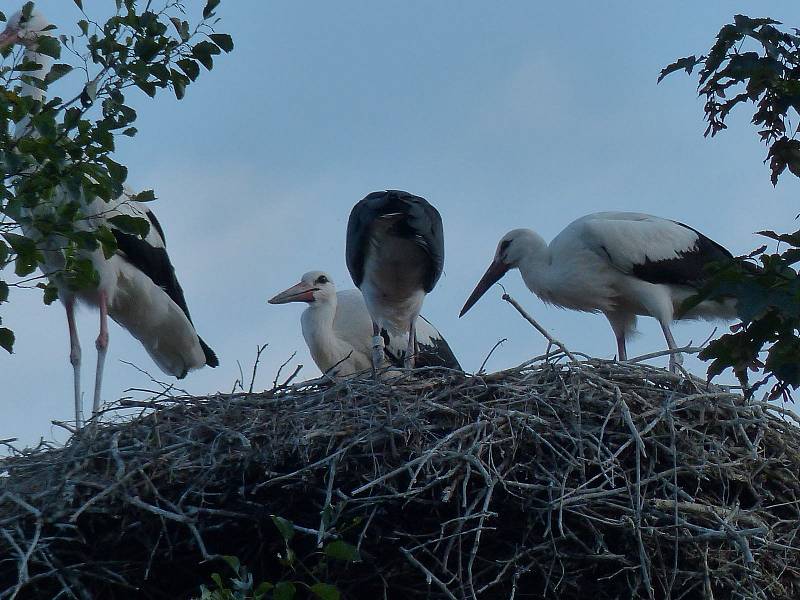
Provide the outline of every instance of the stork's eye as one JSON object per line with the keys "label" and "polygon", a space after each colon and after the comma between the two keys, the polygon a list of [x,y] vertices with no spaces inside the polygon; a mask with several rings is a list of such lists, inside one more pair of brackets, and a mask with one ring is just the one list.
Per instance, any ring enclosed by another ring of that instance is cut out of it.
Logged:
{"label": "stork's eye", "polygon": [[326,276],[322,275],[317,278],[315,282],[317,284],[324,284],[328,283],[329,280],[328,279]]}
{"label": "stork's eye", "polygon": [[505,252],[510,245],[511,241],[512,240],[505,240],[501,242],[500,247],[499,249],[501,254]]}

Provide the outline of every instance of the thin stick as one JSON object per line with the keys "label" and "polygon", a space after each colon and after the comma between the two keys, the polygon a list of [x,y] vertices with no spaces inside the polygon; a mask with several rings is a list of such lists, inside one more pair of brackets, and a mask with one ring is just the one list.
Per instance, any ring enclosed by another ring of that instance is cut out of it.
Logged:
{"label": "thin stick", "polygon": [[504,293],[502,299],[508,302],[534,327],[539,333],[545,337],[550,344],[558,347],[574,364],[579,362],[575,356],[568,350],[564,344],[552,337],[552,335],[530,316],[519,304],[516,300],[511,297],[508,293]]}

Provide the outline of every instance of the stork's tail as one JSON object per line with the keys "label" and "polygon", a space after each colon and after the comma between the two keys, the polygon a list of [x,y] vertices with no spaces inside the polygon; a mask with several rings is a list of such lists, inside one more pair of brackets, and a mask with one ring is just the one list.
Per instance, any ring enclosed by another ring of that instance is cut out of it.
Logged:
{"label": "stork's tail", "polygon": [[218,358],[212,349],[205,343],[203,339],[198,336],[199,342],[205,356],[206,361],[206,365],[213,368],[218,366],[219,362]]}

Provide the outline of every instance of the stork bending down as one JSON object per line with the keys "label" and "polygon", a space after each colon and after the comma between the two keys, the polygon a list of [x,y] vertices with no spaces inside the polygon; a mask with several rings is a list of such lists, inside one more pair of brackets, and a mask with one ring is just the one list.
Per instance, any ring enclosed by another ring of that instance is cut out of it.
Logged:
{"label": "stork bending down", "polygon": [[372,320],[373,332],[372,360],[374,369],[379,369],[384,359],[384,338],[406,340],[405,349],[398,357],[398,362],[407,367],[414,367],[415,325],[426,294],[432,291],[442,272],[444,260],[444,244],[442,220],[437,210],[423,198],[401,191],[390,190],[383,192],[373,192],[356,204],[351,212],[347,226],[346,259],[348,269],[356,286],[360,289]]}
{"label": "stork bending down", "polygon": [[734,260],[729,251],[697,231],[682,223],[640,213],[616,212],[600,212],[582,217],[570,224],[548,244],[536,233],[527,229],[514,229],[499,241],[493,261],[466,302],[460,314],[464,315],[490,287],[510,269],[519,269],[526,286],[546,303],[579,311],[604,313],[610,323],[616,337],[619,360],[627,360],[626,339],[635,329],[637,314],[658,319],[670,351],[670,370],[676,371],[682,360],[670,328],[674,319],[734,319],[736,314],[734,301],[704,301],[685,314],[678,314],[682,303],[707,282],[706,266],[711,263]]}

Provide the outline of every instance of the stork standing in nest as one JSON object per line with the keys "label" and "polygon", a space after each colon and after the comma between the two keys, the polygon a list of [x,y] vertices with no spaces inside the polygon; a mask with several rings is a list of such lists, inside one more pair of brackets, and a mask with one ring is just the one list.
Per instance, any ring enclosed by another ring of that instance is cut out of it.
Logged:
{"label": "stork standing in nest", "polygon": [[[335,376],[347,376],[366,370],[372,366],[371,343],[373,332],[372,320],[361,292],[355,289],[337,291],[331,276],[321,271],[312,271],[303,275],[299,283],[278,294],[269,300],[269,304],[284,304],[294,302],[303,302],[309,304],[301,317],[302,333],[314,361],[323,373]],[[438,366],[459,370],[461,367],[445,339],[432,324],[421,315],[415,324],[416,356],[415,366]],[[405,349],[389,346],[385,350],[388,357],[398,356]]]}
{"label": "stork standing in nest", "polygon": [[627,360],[626,340],[635,330],[637,315],[649,316],[658,320],[671,353],[669,367],[674,372],[683,362],[669,325],[676,319],[733,319],[737,315],[733,299],[723,301],[705,300],[682,315],[679,310],[683,303],[708,282],[708,264],[734,260],[730,252],[698,231],[682,223],[645,214],[626,212],[602,212],[584,216],[571,223],[548,244],[536,233],[528,229],[515,229],[503,236],[499,242],[492,262],[461,310],[460,316],[464,315],[492,285],[511,269],[519,269],[526,286],[546,303],[573,310],[603,313],[609,321],[616,337],[619,360]]}
{"label": "stork standing in nest", "polygon": [[[444,244],[442,220],[438,211],[423,198],[403,191],[390,190],[370,193],[353,207],[348,221],[346,243],[346,263],[355,285],[360,289],[372,320],[373,335],[372,354],[373,369],[381,368],[387,347],[391,362],[398,366],[414,367],[417,347],[415,336],[415,325],[426,295],[432,291],[442,272],[444,261]],[[404,348],[396,354],[392,353],[394,348]]]}

